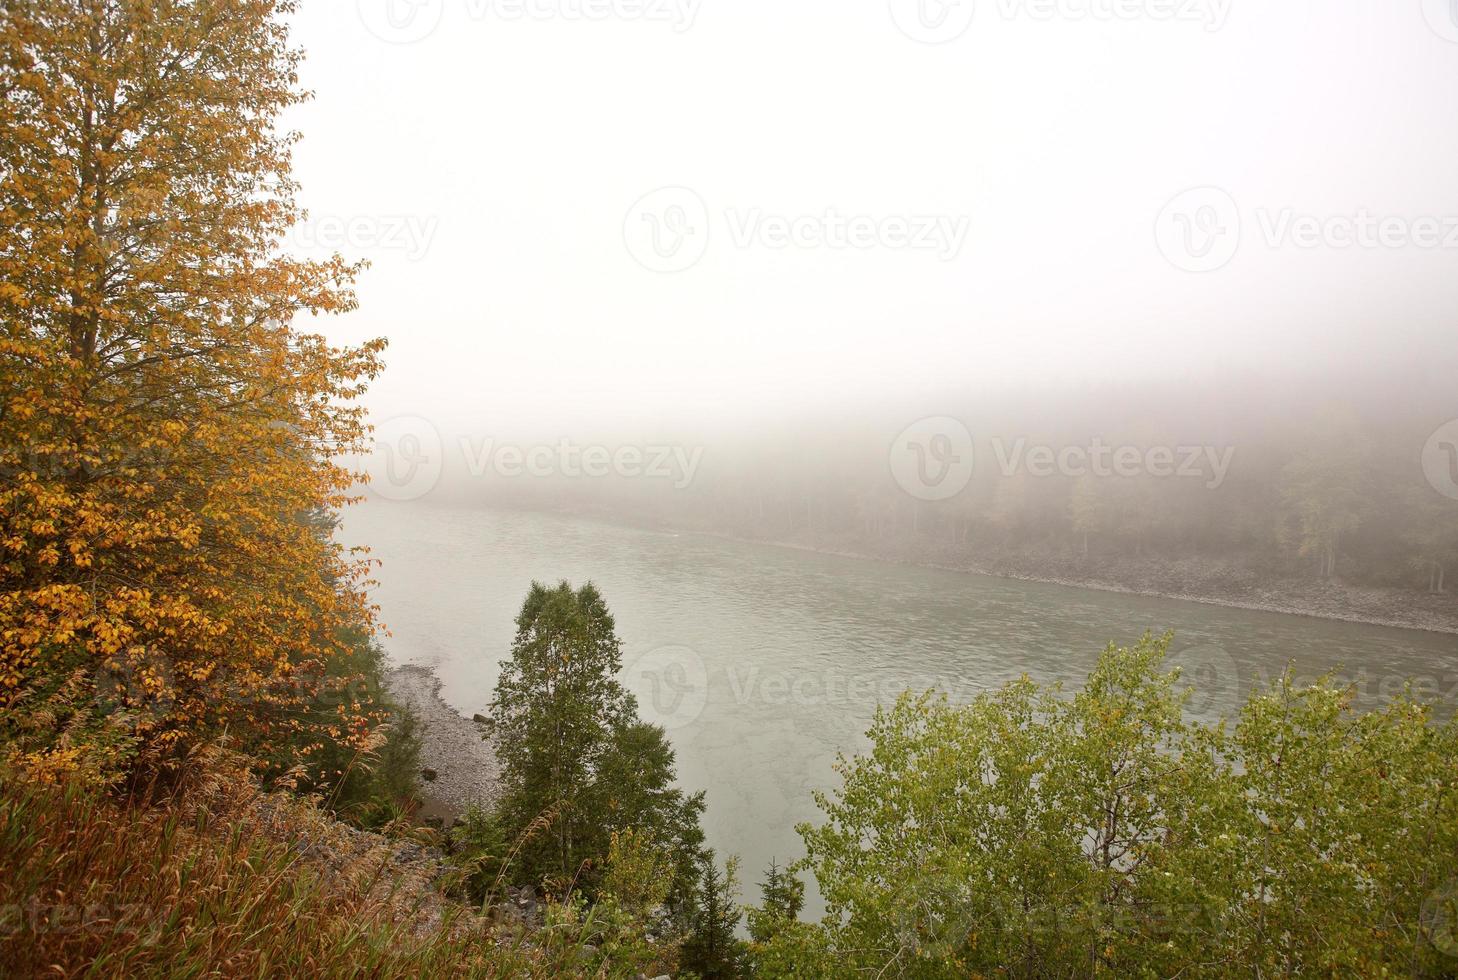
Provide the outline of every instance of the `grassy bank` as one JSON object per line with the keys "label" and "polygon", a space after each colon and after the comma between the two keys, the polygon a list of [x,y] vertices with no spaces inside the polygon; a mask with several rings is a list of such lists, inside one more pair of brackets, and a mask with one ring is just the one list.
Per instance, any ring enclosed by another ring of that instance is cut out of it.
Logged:
{"label": "grassy bank", "polygon": [[595,958],[590,925],[563,919],[531,934],[482,917],[443,894],[451,868],[428,845],[361,832],[331,819],[307,802],[251,789],[216,770],[211,776],[153,799],[139,793],[118,799],[75,786],[31,784],[0,777],[0,960],[7,976],[119,976],[504,977],[618,974]]}

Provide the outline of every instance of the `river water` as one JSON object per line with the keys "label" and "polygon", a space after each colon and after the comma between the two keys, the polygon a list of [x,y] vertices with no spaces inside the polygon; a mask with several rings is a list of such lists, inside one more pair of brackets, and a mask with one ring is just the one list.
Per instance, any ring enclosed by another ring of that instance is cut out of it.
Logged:
{"label": "river water", "polygon": [[515,631],[513,621],[531,581],[596,582],[613,612],[624,648],[625,684],[638,696],[641,715],[668,728],[685,788],[707,790],[706,832],[713,847],[742,858],[748,899],[771,856],[783,863],[803,856],[793,826],[818,814],[811,792],[832,787],[835,754],[859,750],[877,702],[892,700],[900,689],[936,687],[963,701],[1020,675],[1078,686],[1106,642],[1132,643],[1145,631],[1175,630],[1174,659],[1195,683],[1190,712],[1209,719],[1229,711],[1251,687],[1278,676],[1288,665],[1304,678],[1331,671],[1355,684],[1362,703],[1375,705],[1412,678],[1429,698],[1453,703],[1458,694],[1458,637],[1017,581],[818,554],[699,535],[648,531],[562,516],[371,501],[348,512],[340,537],[348,544],[367,544],[383,563],[375,595],[390,632],[384,643],[394,662],[432,666],[442,681],[444,699],[467,715],[485,709]]}

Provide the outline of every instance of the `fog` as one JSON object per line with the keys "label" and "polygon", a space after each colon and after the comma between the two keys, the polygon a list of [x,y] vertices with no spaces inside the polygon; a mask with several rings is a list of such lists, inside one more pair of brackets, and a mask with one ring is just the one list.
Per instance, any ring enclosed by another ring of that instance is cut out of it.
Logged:
{"label": "fog", "polygon": [[420,416],[445,433],[497,439],[632,442],[770,433],[853,414],[893,433],[921,414],[957,415],[984,396],[1065,404],[1068,391],[1127,390],[1158,381],[1177,402],[1182,386],[1343,376],[1329,394],[1341,401],[1353,379],[1450,378],[1457,359],[1458,189],[1452,95],[1458,88],[1458,28],[1444,2],[1014,3],[912,7],[894,3],[489,3],[484,0],[305,0],[294,27],[308,54],[302,81],[317,94],[288,120],[306,134],[295,161],[310,219],[293,246],[371,260],[359,284],[360,310],[320,328],[339,344],[389,336],[388,368],[368,397],[377,420]]}

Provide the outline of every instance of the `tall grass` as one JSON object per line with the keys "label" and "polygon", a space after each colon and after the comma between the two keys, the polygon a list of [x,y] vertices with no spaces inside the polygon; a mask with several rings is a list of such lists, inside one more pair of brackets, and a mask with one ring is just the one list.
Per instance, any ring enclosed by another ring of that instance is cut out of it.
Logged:
{"label": "tall grass", "polygon": [[595,955],[583,923],[529,934],[500,928],[445,899],[419,868],[402,867],[394,846],[348,846],[373,840],[338,826],[306,804],[231,786],[154,803],[118,801],[78,787],[26,784],[0,771],[0,973],[13,976],[331,977],[511,976],[620,975]]}

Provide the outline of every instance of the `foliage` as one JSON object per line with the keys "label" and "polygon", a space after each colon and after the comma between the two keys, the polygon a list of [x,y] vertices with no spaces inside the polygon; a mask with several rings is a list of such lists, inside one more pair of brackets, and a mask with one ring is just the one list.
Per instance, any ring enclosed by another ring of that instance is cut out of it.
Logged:
{"label": "foliage", "polygon": [[[1429,365],[1375,378],[1371,369],[1342,377],[1231,373],[1201,381],[1182,376],[1052,387],[1034,394],[988,390],[943,403],[938,411],[969,422],[978,461],[966,486],[946,501],[917,500],[898,484],[886,460],[899,432],[921,409],[903,404],[904,418],[888,419],[883,406],[846,410],[833,425],[808,422],[746,440],[714,443],[691,487],[678,489],[644,480],[612,485],[565,479],[491,488],[491,500],[512,506],[606,514],[652,526],[711,531],[898,560],[992,570],[1020,576],[1091,579],[1135,590],[1250,598],[1256,588],[1277,590],[1301,605],[1332,592],[1326,583],[1437,592],[1458,565],[1458,503],[1441,493],[1424,474],[1424,445],[1454,413],[1451,379]],[[1036,449],[1075,454],[1047,475],[1032,475],[1028,455]],[[1412,610],[1435,609],[1452,623],[1455,604],[1416,596],[1385,596]],[[1458,448],[1443,442],[1427,466],[1458,466]],[[1152,473],[1146,453],[1168,454],[1173,460]],[[1379,604],[1362,611],[1387,619]]]}
{"label": "foliage", "polygon": [[568,882],[576,876],[582,862],[606,854],[606,842],[597,819],[606,808],[598,803],[605,788],[595,778],[616,729],[634,715],[634,701],[615,678],[621,667],[621,652],[611,616],[596,589],[589,585],[576,592],[565,582],[551,589],[534,582],[519,615],[511,659],[503,665],[489,713],[487,732],[503,765],[503,797],[499,807],[505,825],[522,829],[551,807],[563,807],[549,834],[521,854],[523,871],[538,878],[551,873]]}
{"label": "foliage", "polygon": [[666,870],[669,883],[667,906],[679,914],[691,907],[696,898],[695,888],[700,858],[704,850],[704,836],[700,822],[705,809],[705,793],[686,794],[676,786],[675,754],[662,728],[639,720],[617,727],[599,769],[599,781],[607,795],[598,817],[607,833],[633,832],[654,842],[668,858]]}
{"label": "foliage", "polygon": [[704,853],[700,863],[699,893],[692,915],[692,931],[683,946],[682,959],[684,967],[705,980],[740,977],[745,957],[745,944],[736,936],[742,913],[738,901],[738,859],[730,856],[721,872],[711,849]]}
{"label": "foliage", "polygon": [[1289,677],[1253,694],[1232,728],[1186,722],[1178,677],[1162,667],[1168,641],[1146,637],[1133,649],[1107,649],[1083,689],[1069,699],[1024,679],[960,707],[932,695],[904,696],[874,719],[869,754],[840,763],[843,787],[818,799],[826,820],[799,828],[829,914],[818,927],[793,927],[774,937],[759,960],[777,974],[954,977],[996,972],[1024,976],[1321,975],[1442,974],[1453,965],[1432,942],[1431,906],[1458,859],[1458,726],[1434,724],[1428,709],[1401,698],[1379,713],[1354,715],[1349,691],[1323,685],[1298,689]]}
{"label": "foliage", "polygon": [[614,831],[635,830],[648,836],[673,857],[671,898],[682,904],[691,894],[703,837],[698,824],[703,808],[702,793],[687,797],[674,786],[674,755],[661,728],[640,722],[635,699],[616,680],[622,657],[612,618],[599,592],[590,583],[575,591],[565,581],[552,589],[534,582],[519,615],[511,660],[503,665],[486,727],[502,763],[503,794],[497,811],[508,836],[519,835],[547,812],[553,815],[547,832],[527,838],[510,871],[518,881],[534,884],[547,880],[559,893],[574,887],[595,896]]}
{"label": "foliage", "polygon": [[219,775],[212,790],[173,796],[162,806],[116,802],[72,780],[49,786],[15,779],[13,773],[0,772],[0,958],[8,975],[229,976],[554,978],[566,976],[634,977],[647,960],[641,955],[620,959],[567,911],[552,909],[549,928],[529,933],[493,925],[442,900],[425,880],[401,879],[388,850],[367,849],[343,864],[328,860],[329,843],[341,829],[307,804],[259,794],[238,773]]}
{"label": "foliage", "polygon": [[601,917],[607,925],[600,945],[603,953],[615,962],[637,965],[643,976],[654,976],[675,971],[680,940],[662,915],[674,883],[669,854],[648,836],[629,830],[613,834],[597,907]]}
{"label": "foliage", "polygon": [[359,749],[372,739],[371,705],[351,701],[319,731],[308,709],[334,657],[349,657],[351,638],[373,628],[362,563],[343,553],[313,516],[344,504],[354,477],[333,459],[362,447],[367,430],[355,399],[379,369],[382,341],[343,351],[291,326],[297,313],[330,314],[352,309],[355,265],[288,259],[277,244],[300,215],[289,170],[294,135],[275,129],[281,114],[304,99],[284,21],[297,8],[294,0],[135,3],[106,0],[13,0],[0,7],[0,439],[0,708],[12,763],[42,779],[77,772],[105,782],[139,753],[165,763],[225,729],[240,748],[310,744],[309,734]]}
{"label": "foliage", "polygon": [[[418,719],[407,706],[395,703],[384,688],[385,654],[372,638],[358,632],[348,641],[347,654],[328,659],[313,700],[303,707],[296,742],[259,747],[263,760],[271,765],[264,774],[293,778],[297,789],[318,795],[332,813],[364,827],[380,828],[408,813],[418,801],[421,741]],[[370,737],[362,743],[342,737],[341,717],[363,716],[370,725]],[[314,732],[322,732],[330,737],[320,738]]]}
{"label": "foliage", "polygon": [[1288,520],[1278,526],[1278,537],[1302,557],[1315,558],[1319,577],[1328,578],[1335,576],[1342,540],[1360,527],[1363,515],[1363,453],[1344,444],[1300,452],[1282,469],[1280,486]]}
{"label": "foliage", "polygon": [[506,864],[510,849],[505,831],[493,812],[477,804],[472,804],[460,817],[457,823],[449,830],[448,841],[454,863],[463,870],[463,883],[467,896],[478,906],[489,904]]}
{"label": "foliage", "polygon": [[773,860],[766,874],[766,880],[761,883],[762,906],[746,908],[746,915],[750,934],[755,943],[761,944],[769,942],[776,932],[791,923],[797,921],[804,904],[804,884],[791,869],[782,869]]}

